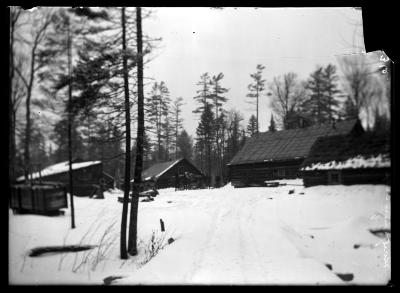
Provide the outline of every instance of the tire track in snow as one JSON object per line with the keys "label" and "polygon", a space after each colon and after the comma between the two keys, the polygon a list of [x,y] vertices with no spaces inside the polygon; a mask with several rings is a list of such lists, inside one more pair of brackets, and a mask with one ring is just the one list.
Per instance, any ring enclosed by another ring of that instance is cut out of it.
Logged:
{"label": "tire track in snow", "polygon": [[[193,277],[196,273],[201,267],[202,262],[207,249],[209,246],[209,244],[215,236],[216,230],[216,222],[212,219],[220,218],[216,215],[220,212],[217,208],[213,208],[215,209],[211,212],[211,216],[209,222],[210,224],[206,234],[204,234],[205,240],[204,238],[204,243],[200,246],[201,248],[196,254],[194,258],[194,262],[192,263],[192,267],[190,271],[184,276],[184,283],[192,283]],[[202,206],[209,206],[214,200],[208,200],[197,203],[194,207],[198,209]],[[205,199],[209,199],[208,195]],[[215,205],[210,205],[213,206]]]}

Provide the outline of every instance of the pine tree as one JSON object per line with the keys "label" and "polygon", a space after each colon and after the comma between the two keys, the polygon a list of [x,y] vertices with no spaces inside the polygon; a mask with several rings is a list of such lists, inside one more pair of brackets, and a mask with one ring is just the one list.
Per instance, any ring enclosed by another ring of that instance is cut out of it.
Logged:
{"label": "pine tree", "polygon": [[170,101],[169,91],[165,83],[162,81],[159,83],[155,82],[152,88],[149,96],[146,101],[147,108],[146,112],[148,119],[148,121],[151,126],[151,130],[156,137],[157,155],[157,161],[164,161],[167,152],[166,147],[166,140],[168,140],[168,148],[171,132],[171,123],[169,115],[170,111],[169,107]]}
{"label": "pine tree", "polygon": [[248,102],[256,105],[256,124],[257,128],[256,131],[258,134],[259,130],[259,99],[262,93],[265,89],[265,84],[266,80],[262,78],[262,72],[265,68],[265,66],[258,64],[256,69],[256,73],[252,74],[250,74],[250,76],[253,80],[254,81],[250,84],[248,86],[249,94],[248,92],[247,97],[251,98],[251,101]]}
{"label": "pine tree", "polygon": [[274,122],[273,114],[271,114],[271,118],[269,127],[269,131],[271,132],[275,132],[276,131],[275,120]]}
{"label": "pine tree", "polygon": [[[228,162],[234,157],[241,147],[241,139],[244,139],[241,137],[242,133],[240,123],[243,119],[242,114],[238,111],[234,110],[230,110],[228,114],[228,128],[227,151],[227,156],[226,161]],[[256,134],[256,128],[253,128],[253,133]],[[256,116],[252,115],[254,118]],[[254,122],[256,122],[255,118],[254,120]]]}
{"label": "pine tree", "polygon": [[174,100],[174,101],[172,105],[172,114],[173,116],[172,121],[174,129],[174,135],[175,155],[175,159],[179,158],[178,157],[178,146],[177,144],[178,140],[179,132],[182,127],[183,119],[181,116],[182,110],[181,108],[183,104],[183,97],[179,97]]}
{"label": "pine tree", "polygon": [[200,104],[194,111],[193,109],[193,113],[199,114],[203,112],[205,108],[206,104],[211,98],[210,86],[211,80],[210,82],[210,77],[207,72],[200,76],[200,81],[196,84],[201,88],[196,91],[198,95],[194,97],[195,101],[199,104]]}
{"label": "pine tree", "polygon": [[212,175],[211,174],[212,164],[212,156],[213,146],[215,139],[215,123],[214,116],[212,112],[210,104],[206,102],[206,105],[200,119],[200,121],[196,131],[197,138],[196,139],[199,146],[203,148],[203,146],[205,151],[204,153],[205,169],[208,176]]}
{"label": "pine tree", "polygon": [[326,103],[325,108],[325,112],[326,110],[328,117],[330,123],[337,118],[338,110],[339,105],[338,96],[341,92],[338,87],[338,81],[339,77],[336,73],[336,66],[329,64],[324,68],[323,76],[324,88],[324,99],[323,99]]}
{"label": "pine tree", "polygon": [[256,115],[255,117],[254,114],[250,116],[249,121],[247,127],[247,133],[251,136],[256,135],[254,134],[258,133],[258,125]]}
{"label": "pine tree", "polygon": [[177,150],[178,150],[177,154],[177,158],[185,158],[191,161],[192,160],[193,152],[193,141],[190,135],[184,129],[179,133],[177,141]]}
{"label": "pine tree", "polygon": [[136,38],[138,59],[137,74],[138,81],[137,85],[138,101],[138,115],[137,138],[137,149],[135,166],[134,181],[135,189],[132,198],[130,217],[128,249],[130,255],[137,255],[137,225],[138,211],[139,187],[141,183],[143,164],[143,142],[145,130],[144,119],[144,104],[143,81],[143,47],[142,24],[142,12],[140,7],[136,7]]}
{"label": "pine tree", "polygon": [[327,118],[324,106],[326,103],[324,92],[324,76],[323,67],[318,66],[316,70],[311,74],[309,79],[307,83],[307,88],[310,92],[309,98],[303,103],[302,108],[306,110],[308,115],[313,118],[315,124],[321,124],[325,122]]}
{"label": "pine tree", "polygon": [[222,73],[217,74],[219,75],[213,76],[210,82],[211,88],[211,99],[212,97],[215,113],[215,136],[216,146],[217,158],[219,173],[222,176],[223,169],[222,164],[221,142],[223,139],[221,136],[222,121],[219,118],[220,112],[222,112],[222,107],[223,103],[227,101],[227,98],[223,94],[229,91],[220,84],[225,75]]}

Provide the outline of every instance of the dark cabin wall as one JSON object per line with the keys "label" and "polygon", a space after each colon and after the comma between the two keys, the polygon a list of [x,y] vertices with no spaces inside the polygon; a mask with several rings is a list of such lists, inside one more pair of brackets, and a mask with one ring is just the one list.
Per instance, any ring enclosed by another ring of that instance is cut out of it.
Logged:
{"label": "dark cabin wall", "polygon": [[[298,177],[300,167],[304,159],[298,159],[296,160],[292,160],[276,162],[269,162],[249,164],[234,165],[230,165],[229,168],[230,182],[231,180],[232,185],[236,187],[252,185],[264,185],[264,181],[268,180],[285,179],[294,179]],[[284,175],[281,174],[282,170],[284,170]]]}
{"label": "dark cabin wall", "polygon": [[171,168],[161,176],[158,179],[156,183],[156,187],[158,188],[162,188],[175,187],[175,176],[176,172],[181,172],[178,174],[184,174],[182,173],[187,172],[192,173],[198,175],[202,175],[202,174],[199,170],[186,160],[182,160]]}
{"label": "dark cabin wall", "polygon": [[[78,169],[73,171],[74,191],[74,195],[81,196],[89,196],[93,194],[97,188],[92,185],[98,185],[102,176],[102,164],[96,164],[98,165],[89,166],[85,168]],[[52,175],[42,177],[42,181],[53,181],[60,182],[66,184],[69,188],[69,176],[68,172],[63,172],[65,173],[60,173]]]}
{"label": "dark cabin wall", "polygon": [[345,185],[364,184],[390,184],[390,168],[369,168],[367,169],[354,169],[334,170],[302,171],[303,182],[305,187],[308,187],[320,185],[329,185],[330,183],[328,180],[328,172],[332,171],[336,171],[340,173],[341,180],[341,184]]}

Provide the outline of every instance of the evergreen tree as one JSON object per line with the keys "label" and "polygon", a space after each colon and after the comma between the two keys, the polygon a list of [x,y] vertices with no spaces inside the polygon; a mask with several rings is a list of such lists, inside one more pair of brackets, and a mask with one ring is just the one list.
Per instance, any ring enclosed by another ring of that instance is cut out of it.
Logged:
{"label": "evergreen tree", "polygon": [[337,118],[339,105],[338,96],[341,92],[338,87],[338,81],[339,77],[336,73],[336,66],[329,64],[324,68],[323,76],[324,84],[324,100],[327,104],[326,103],[325,109],[327,113],[329,122],[331,122]]}
{"label": "evergreen tree", "polygon": [[[236,154],[240,149],[241,147],[241,140],[243,139],[241,130],[240,123],[243,119],[242,115],[239,111],[233,110],[231,110],[228,114],[228,130],[227,149],[226,154],[227,152],[226,162],[229,162]],[[253,128],[253,134],[256,134],[256,128]],[[252,116],[255,118],[255,116],[253,114]],[[255,123],[257,121],[254,119]]]}
{"label": "evergreen tree", "polygon": [[179,133],[178,137],[177,144],[178,153],[177,151],[177,158],[185,158],[189,160],[190,161],[192,160],[193,152],[193,141],[190,135],[184,129]]}
{"label": "evergreen tree", "polygon": [[172,120],[174,131],[174,135],[175,155],[175,160],[178,156],[178,147],[177,143],[180,129],[182,128],[183,119],[181,116],[182,110],[181,108],[183,104],[183,97],[179,97],[174,100],[174,101],[172,105],[172,113],[173,117]]}
{"label": "evergreen tree", "polygon": [[323,67],[318,66],[316,70],[311,74],[306,87],[310,92],[309,98],[303,103],[302,108],[306,111],[309,116],[313,118],[315,124],[321,124],[325,122],[327,118],[325,110],[326,102],[324,92],[324,88]]}
{"label": "evergreen tree", "polygon": [[247,127],[247,133],[251,136],[256,135],[254,134],[258,133],[258,125],[256,115],[255,117],[254,114],[250,116],[249,121]]}
{"label": "evergreen tree", "polygon": [[[61,120],[56,123],[54,127],[53,133],[51,136],[52,141],[56,144],[57,147],[53,155],[55,162],[60,162],[68,160],[68,123],[67,119],[68,119],[66,115],[64,115]],[[73,142],[72,146],[74,146],[72,150],[74,154],[80,154],[84,153],[84,149],[83,138],[77,129],[77,125],[74,125],[72,129],[72,133],[71,137]]]}
{"label": "evergreen tree", "polygon": [[259,130],[259,98],[264,90],[265,90],[265,84],[266,80],[262,78],[262,72],[265,68],[265,66],[258,64],[256,69],[256,73],[252,74],[250,74],[250,76],[253,80],[254,81],[250,84],[248,86],[249,94],[248,92],[247,97],[251,98],[251,101],[248,102],[256,105],[256,124],[257,128],[256,131],[258,134]]}
{"label": "evergreen tree", "polygon": [[221,144],[224,137],[221,137],[222,131],[222,119],[219,119],[220,111],[222,114],[222,107],[223,103],[227,101],[227,98],[223,94],[229,91],[221,85],[221,82],[224,77],[224,73],[220,73],[212,78],[210,82],[211,86],[211,99],[212,97],[215,113],[215,128],[214,135],[215,133],[216,151],[218,165],[218,169],[220,176],[223,176],[222,171],[223,173],[222,158]]}
{"label": "evergreen tree", "polygon": [[201,104],[192,112],[198,114],[203,112],[205,108],[206,104],[211,98],[210,86],[211,82],[210,77],[207,72],[200,76],[200,80],[197,84],[200,88],[196,91],[197,95],[194,98],[197,103]]}
{"label": "evergreen tree", "polygon": [[271,118],[269,127],[269,131],[271,132],[275,132],[276,131],[275,120],[274,122],[273,114],[271,114]]}
{"label": "evergreen tree", "polygon": [[381,114],[378,106],[375,107],[374,116],[374,121],[373,132],[380,134],[383,133],[389,133],[390,129],[390,122],[388,118],[385,114]]}
{"label": "evergreen tree", "polygon": [[137,147],[135,167],[134,178],[134,192],[132,198],[129,229],[128,249],[130,255],[137,255],[137,233],[138,203],[143,165],[143,143],[145,130],[144,117],[144,103],[143,80],[143,46],[142,23],[142,12],[140,7],[136,7],[136,46],[138,57],[137,76],[138,112],[137,139]]}
{"label": "evergreen tree", "polygon": [[172,128],[169,114],[170,110],[169,108],[170,100],[169,91],[165,83],[162,81],[159,83],[155,82],[152,88],[149,96],[146,101],[147,106],[146,111],[148,121],[151,126],[151,130],[156,137],[156,143],[157,161],[163,161],[166,159],[167,147],[169,148],[169,144]]}
{"label": "evergreen tree", "polygon": [[196,130],[197,140],[198,145],[205,150],[204,154],[204,158],[206,174],[209,176],[211,175],[212,163],[212,157],[213,147],[215,139],[215,123],[214,116],[212,112],[210,104],[207,103],[201,116],[199,124]]}

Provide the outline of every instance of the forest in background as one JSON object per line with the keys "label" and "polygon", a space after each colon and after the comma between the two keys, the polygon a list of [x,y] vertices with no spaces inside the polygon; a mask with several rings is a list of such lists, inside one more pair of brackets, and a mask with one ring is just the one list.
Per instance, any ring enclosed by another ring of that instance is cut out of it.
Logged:
{"label": "forest in background", "polygon": [[[102,160],[105,172],[122,180],[125,174],[126,118],[125,107],[124,58],[128,69],[131,128],[133,136],[131,146],[131,175],[135,169],[137,110],[137,72],[135,26],[135,8],[126,8],[126,49],[122,50],[121,8],[110,8],[72,11],[66,8],[38,8],[33,11],[25,11],[13,6],[10,10],[9,131],[10,177],[14,178],[25,173],[28,165],[31,171],[68,160],[68,132],[69,114],[73,117],[71,126],[72,150],[73,158],[81,160]],[[388,62],[381,59],[381,66],[377,66],[379,55],[362,54],[339,57],[340,69],[331,64],[317,66],[306,80],[300,80],[295,72],[289,72],[269,80],[263,79],[263,72],[268,69],[268,64],[259,64],[249,76],[248,96],[234,98],[247,100],[254,109],[254,113],[247,122],[240,110],[226,108],[229,91],[224,85],[224,73],[199,73],[196,93],[191,97],[171,97],[166,82],[144,78],[145,93],[145,130],[143,138],[143,159],[144,169],[155,163],[184,157],[195,163],[207,176],[218,176],[222,182],[227,180],[226,165],[243,145],[247,138],[258,134],[259,99],[268,99],[272,109],[269,131],[294,128],[354,118],[360,118],[368,131],[384,132],[390,130],[390,78]],[[185,131],[181,107],[189,99],[195,99],[198,106],[193,112],[199,120],[195,135],[191,136]],[[144,63],[150,64],[162,40],[143,33]],[[151,17],[151,10],[144,10],[143,18]],[[67,72],[69,56],[71,72]],[[68,99],[70,87],[72,99]]]}

